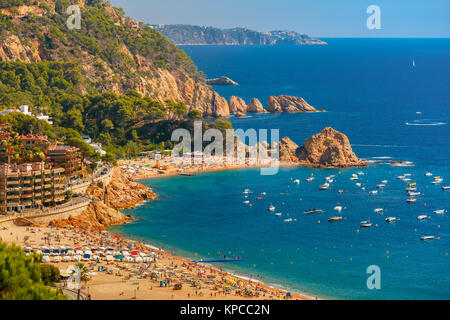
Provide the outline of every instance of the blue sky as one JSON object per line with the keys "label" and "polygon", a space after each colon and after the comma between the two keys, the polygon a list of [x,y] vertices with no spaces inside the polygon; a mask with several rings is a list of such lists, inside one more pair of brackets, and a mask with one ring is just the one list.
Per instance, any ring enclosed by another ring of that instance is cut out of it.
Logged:
{"label": "blue sky", "polygon": [[[280,30],[291,30],[319,37],[450,37],[450,0],[296,0],[109,0],[113,5],[124,8],[127,15],[137,20],[154,24],[191,24],[226,28],[242,26],[261,31]],[[381,30],[369,30],[366,26],[366,21],[368,17],[366,10],[369,5],[378,5],[381,10]]]}

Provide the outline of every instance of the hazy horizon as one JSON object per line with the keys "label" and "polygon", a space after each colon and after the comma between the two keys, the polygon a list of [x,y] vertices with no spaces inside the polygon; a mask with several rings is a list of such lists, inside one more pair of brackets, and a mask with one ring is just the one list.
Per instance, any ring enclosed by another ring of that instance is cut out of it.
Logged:
{"label": "hazy horizon", "polygon": [[[338,2],[331,0],[280,0],[276,1],[258,0],[248,0],[244,1],[232,0],[225,2],[213,0],[192,0],[188,2],[177,0],[110,0],[112,5],[123,8],[126,14],[136,20],[151,24],[184,24],[223,28],[245,27],[252,30],[262,31],[287,30],[322,38],[450,38],[450,0],[399,0],[395,1],[385,0],[345,0]],[[370,5],[377,5],[381,11],[381,29],[369,30],[366,24],[367,19],[371,15],[365,12]]]}

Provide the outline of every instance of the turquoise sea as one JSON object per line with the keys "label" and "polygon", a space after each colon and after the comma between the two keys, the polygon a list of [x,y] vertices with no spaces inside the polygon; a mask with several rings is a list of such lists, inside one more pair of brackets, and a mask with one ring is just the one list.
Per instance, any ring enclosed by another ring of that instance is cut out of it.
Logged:
{"label": "turquoise sea", "polygon": [[[235,128],[280,128],[280,137],[287,136],[299,144],[326,126],[330,126],[348,135],[357,156],[371,160],[404,160],[413,162],[415,167],[396,167],[382,163],[363,169],[330,169],[284,168],[275,176],[261,176],[258,169],[215,172],[189,177],[172,177],[144,181],[161,197],[158,201],[148,202],[129,212],[137,218],[134,223],[110,228],[114,232],[131,236],[195,259],[239,255],[245,258],[243,262],[221,265],[226,269],[313,296],[342,299],[450,299],[450,211],[438,216],[432,212],[438,209],[450,210],[450,191],[442,191],[441,186],[450,184],[450,56],[450,39],[326,39],[328,46],[186,46],[182,47],[209,77],[227,76],[238,82],[240,86],[214,88],[223,96],[237,95],[247,100],[257,96],[265,106],[268,96],[283,94],[302,96],[313,106],[326,109],[327,113],[301,114],[255,115],[246,119],[230,118]],[[366,268],[375,264],[381,269],[381,290],[368,290]],[[406,203],[406,182],[395,177],[408,174],[421,193],[415,203]],[[329,190],[319,191],[318,187],[329,174],[337,176]],[[342,222],[328,223],[327,218],[338,214],[332,208],[343,205]],[[304,215],[304,211],[313,208],[324,209],[323,215]],[[382,180],[388,180],[385,187],[376,194],[369,194]],[[243,189],[252,190],[248,199],[253,206],[243,203]],[[360,228],[360,221],[369,219],[373,224],[372,228]],[[444,178],[442,185],[431,184],[435,175]],[[272,204],[283,216],[277,216],[266,209]],[[350,181],[351,174],[364,171],[358,181]],[[436,239],[429,241],[419,240],[422,235],[434,235]],[[384,222],[389,215],[399,218],[395,223]],[[374,208],[384,208],[384,214],[374,212]],[[418,220],[417,215],[429,215],[428,219]],[[305,178],[315,176],[315,181],[306,183]],[[283,222],[287,218],[298,219],[289,223]],[[300,179],[300,185],[293,184],[293,179]],[[424,176],[429,171],[433,176]]]}

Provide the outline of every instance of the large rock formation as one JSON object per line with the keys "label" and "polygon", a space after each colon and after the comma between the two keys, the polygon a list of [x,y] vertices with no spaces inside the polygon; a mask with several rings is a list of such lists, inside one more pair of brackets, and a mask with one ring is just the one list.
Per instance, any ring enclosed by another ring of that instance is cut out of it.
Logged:
{"label": "large rock formation", "polygon": [[253,98],[247,106],[247,112],[252,113],[262,113],[267,112],[263,107],[263,106],[260,101],[256,98]]}
{"label": "large rock formation", "polygon": [[235,96],[231,96],[229,100],[229,109],[231,113],[246,112],[247,110],[247,105],[243,99],[239,97]]}
{"label": "large rock formation", "polygon": [[267,111],[272,112],[286,112],[290,113],[301,112],[319,112],[315,108],[308,104],[303,98],[299,97],[283,95],[278,96],[270,96],[268,102],[268,106]]}
{"label": "large rock formation", "polygon": [[214,92],[212,96],[211,106],[210,110],[209,107],[205,113],[204,111],[204,115],[223,118],[228,117],[230,116],[230,112],[228,104],[225,98],[221,97],[218,93]]}
{"label": "large rock formation", "polygon": [[300,149],[295,151],[298,156],[298,158],[301,163],[323,166],[346,167],[363,166],[367,166],[366,162],[358,158],[353,151],[347,136],[337,131],[330,127],[326,127],[319,133],[307,139],[304,144]]}
{"label": "large rock formation", "polygon": [[299,162],[299,158],[298,157],[300,154],[300,147],[289,138],[288,137],[284,137],[279,143],[279,158],[280,162],[285,162],[294,163]]}
{"label": "large rock formation", "polygon": [[239,85],[238,83],[227,77],[223,76],[222,77],[213,79],[207,79],[206,82],[207,84],[212,85]]}

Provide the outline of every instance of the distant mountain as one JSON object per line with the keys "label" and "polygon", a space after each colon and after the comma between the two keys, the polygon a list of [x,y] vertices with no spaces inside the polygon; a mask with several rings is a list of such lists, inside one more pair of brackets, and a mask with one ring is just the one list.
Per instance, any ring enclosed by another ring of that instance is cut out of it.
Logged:
{"label": "distant mountain", "polygon": [[151,26],[168,38],[172,42],[181,45],[278,45],[283,44],[304,45],[327,44],[319,39],[312,38],[307,35],[291,31],[279,31],[261,32],[239,27],[230,29],[220,29],[220,28],[178,24],[176,25],[163,25],[153,25]]}

